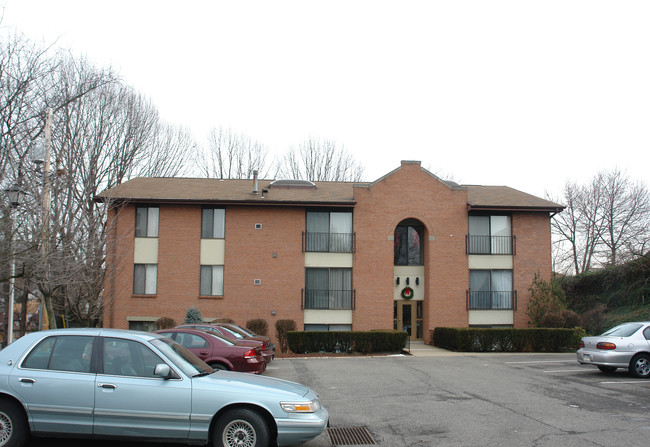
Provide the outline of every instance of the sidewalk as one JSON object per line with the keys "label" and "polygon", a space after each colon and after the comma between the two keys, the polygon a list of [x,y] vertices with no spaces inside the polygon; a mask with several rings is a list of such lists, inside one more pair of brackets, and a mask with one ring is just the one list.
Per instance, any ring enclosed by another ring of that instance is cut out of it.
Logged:
{"label": "sidewalk", "polygon": [[464,353],[455,352],[441,348],[426,344],[422,341],[411,341],[409,345],[408,341],[404,351],[409,353],[414,356],[426,357],[437,356],[462,356]]}

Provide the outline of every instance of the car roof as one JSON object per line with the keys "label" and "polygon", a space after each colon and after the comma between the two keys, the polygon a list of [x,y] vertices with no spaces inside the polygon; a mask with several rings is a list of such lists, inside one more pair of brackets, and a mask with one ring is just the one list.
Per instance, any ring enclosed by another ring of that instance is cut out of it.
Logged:
{"label": "car roof", "polygon": [[107,328],[65,328],[61,329],[52,329],[44,331],[35,332],[43,337],[54,335],[84,335],[93,336],[116,337],[145,340],[149,340],[162,337],[158,334],[141,331]]}

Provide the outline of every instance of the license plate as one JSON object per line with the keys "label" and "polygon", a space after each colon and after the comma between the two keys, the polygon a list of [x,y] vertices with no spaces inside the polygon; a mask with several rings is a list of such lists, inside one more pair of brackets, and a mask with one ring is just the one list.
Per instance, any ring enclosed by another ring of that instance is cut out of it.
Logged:
{"label": "license plate", "polygon": [[592,358],[591,359],[591,355],[585,354],[583,354],[583,361],[591,362]]}

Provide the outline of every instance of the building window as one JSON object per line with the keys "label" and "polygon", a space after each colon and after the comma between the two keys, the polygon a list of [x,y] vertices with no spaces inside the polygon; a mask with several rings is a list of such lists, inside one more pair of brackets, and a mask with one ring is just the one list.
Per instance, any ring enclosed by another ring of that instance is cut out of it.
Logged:
{"label": "building window", "polygon": [[155,331],[159,328],[156,325],[155,321],[145,321],[131,320],[127,323],[129,323],[129,330],[134,330],[138,331],[151,332]]}
{"label": "building window", "polygon": [[346,268],[306,268],[304,308],[309,309],[353,309],[352,269]]}
{"label": "building window", "polygon": [[204,208],[202,211],[201,238],[205,239],[223,239],[225,236],[225,209],[215,208]]}
{"label": "building window", "polygon": [[469,310],[507,310],[514,309],[513,279],[511,270],[470,270]]}
{"label": "building window", "polygon": [[200,272],[200,296],[223,296],[223,280],[224,270],[222,265],[202,265]]}
{"label": "building window", "polygon": [[424,232],[424,227],[416,221],[411,222],[407,220],[400,223],[396,228],[394,234],[394,265],[404,266],[417,265],[424,265],[422,244]]}
{"label": "building window", "polygon": [[316,212],[308,211],[306,215],[305,251],[310,252],[338,252],[349,253],[353,251],[352,212]]}
{"label": "building window", "polygon": [[157,264],[135,264],[134,269],[133,293],[140,295],[156,295],[157,273]]}
{"label": "building window", "polygon": [[136,222],[135,237],[158,237],[159,207],[136,207]]}
{"label": "building window", "polygon": [[352,331],[352,325],[342,324],[304,324],[304,331],[316,331],[320,332],[337,331]]}
{"label": "building window", "polygon": [[468,249],[468,254],[513,254],[513,242],[510,216],[469,216],[469,226]]}

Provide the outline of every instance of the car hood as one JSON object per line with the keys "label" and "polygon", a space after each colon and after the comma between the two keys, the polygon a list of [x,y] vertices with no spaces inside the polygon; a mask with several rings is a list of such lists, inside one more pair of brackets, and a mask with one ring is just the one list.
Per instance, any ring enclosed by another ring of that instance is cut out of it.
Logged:
{"label": "car hood", "polygon": [[312,391],[306,386],[294,382],[268,377],[236,372],[222,371],[217,371],[213,373],[205,376],[192,378],[193,388],[216,390],[214,389],[222,389],[228,392],[236,389],[238,393],[255,395],[259,397],[263,395],[284,398],[304,397]]}

